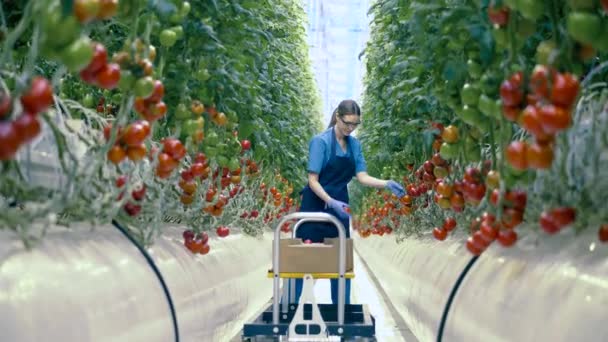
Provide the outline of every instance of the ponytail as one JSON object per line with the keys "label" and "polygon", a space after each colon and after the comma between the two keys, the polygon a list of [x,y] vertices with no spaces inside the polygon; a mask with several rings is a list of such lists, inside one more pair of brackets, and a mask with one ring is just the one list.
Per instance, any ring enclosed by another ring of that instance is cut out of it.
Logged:
{"label": "ponytail", "polygon": [[338,108],[336,108],[333,112],[330,122],[328,126],[328,129],[334,127],[336,125],[337,121]]}
{"label": "ponytail", "polygon": [[337,116],[340,116],[350,114],[354,114],[361,117],[361,111],[359,105],[353,100],[343,100],[333,112],[332,117],[329,124],[328,129],[334,127],[337,122]]}

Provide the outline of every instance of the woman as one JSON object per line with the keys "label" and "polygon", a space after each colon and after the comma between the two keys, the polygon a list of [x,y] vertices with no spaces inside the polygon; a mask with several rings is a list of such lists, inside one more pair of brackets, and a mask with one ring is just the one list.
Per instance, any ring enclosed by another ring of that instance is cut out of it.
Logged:
{"label": "woman", "polygon": [[[387,188],[399,197],[404,196],[405,192],[402,186],[393,180],[383,180],[370,176],[366,171],[366,165],[362,152],[360,142],[350,135],[360,123],[361,112],[357,103],[352,100],[343,100],[335,110],[327,130],[313,137],[309,145],[308,184],[302,191],[302,201],[300,211],[305,212],[325,212],[336,216],[344,225],[346,236],[350,238],[349,225],[349,215],[347,211],[349,200],[347,186],[351,179],[356,176],[357,180],[363,185],[378,188]],[[308,239],[312,242],[323,242],[324,238],[333,238],[338,237],[338,229],[331,223],[304,223],[298,229],[296,236],[304,240]],[[338,283],[337,279],[331,279],[331,296],[333,304],[337,304],[337,295]],[[350,280],[346,280],[345,304],[350,304]],[[302,280],[298,279],[296,283],[296,301],[300,298],[302,287]]]}

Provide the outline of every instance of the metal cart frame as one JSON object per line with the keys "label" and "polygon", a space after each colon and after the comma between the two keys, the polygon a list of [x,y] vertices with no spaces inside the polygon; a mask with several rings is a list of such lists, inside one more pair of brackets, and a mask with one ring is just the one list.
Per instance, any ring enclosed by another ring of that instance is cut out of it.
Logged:
{"label": "metal cart frame", "polygon": [[[250,340],[258,337],[262,337],[278,339],[288,333],[290,325],[298,309],[306,315],[314,314],[315,310],[312,305],[301,302],[296,306],[295,301],[295,278],[338,278],[338,304],[314,304],[318,309],[327,329],[328,335],[340,338],[365,337],[374,340],[375,332],[375,319],[369,312],[366,305],[356,304],[345,304],[345,278],[351,278],[355,275],[351,273],[346,274],[346,235],[344,226],[335,216],[321,212],[297,212],[281,217],[274,231],[273,267],[268,275],[273,278],[273,304],[251,323],[245,324],[243,330],[243,340]],[[304,222],[327,222],[332,223],[337,227],[339,236],[338,261],[338,273],[315,274],[293,273],[280,273],[280,229],[286,221],[297,219],[292,232],[294,238],[298,229]],[[280,285],[280,278],[288,279],[284,283],[282,295]],[[288,282],[292,286],[285,286]],[[282,304],[278,303],[282,297]]]}

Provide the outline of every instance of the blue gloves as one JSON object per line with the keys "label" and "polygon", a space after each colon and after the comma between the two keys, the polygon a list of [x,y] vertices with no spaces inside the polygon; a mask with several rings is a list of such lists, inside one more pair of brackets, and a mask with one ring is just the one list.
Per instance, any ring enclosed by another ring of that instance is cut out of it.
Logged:
{"label": "blue gloves", "polygon": [[385,187],[390,190],[394,194],[398,197],[400,198],[404,196],[405,195],[405,191],[403,187],[398,183],[392,180],[389,180],[386,185]]}
{"label": "blue gloves", "polygon": [[350,215],[350,214],[345,210],[349,208],[348,204],[344,203],[344,202],[333,199],[332,199],[327,203],[328,207],[329,207],[333,209],[341,219],[348,219]]}

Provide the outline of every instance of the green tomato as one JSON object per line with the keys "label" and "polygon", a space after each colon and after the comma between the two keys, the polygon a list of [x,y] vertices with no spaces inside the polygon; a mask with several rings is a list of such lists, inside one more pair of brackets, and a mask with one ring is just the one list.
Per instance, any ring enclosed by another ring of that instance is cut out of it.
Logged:
{"label": "green tomato", "polygon": [[136,96],[146,98],[153,94],[154,88],[154,81],[152,77],[148,76],[144,77],[142,77],[138,79],[135,83],[135,94]]}
{"label": "green tomato", "polygon": [[116,94],[113,94],[111,98],[112,98],[112,102],[117,104],[121,102],[123,97],[123,94],[119,93],[114,93]]}
{"label": "green tomato", "polygon": [[464,105],[472,106],[476,106],[478,102],[480,94],[480,91],[478,87],[469,83],[466,83],[463,87],[461,91],[461,100]]}
{"label": "green tomato", "polygon": [[482,92],[489,96],[495,97],[494,96],[498,95],[500,80],[493,72],[487,72],[483,74],[480,80],[480,88]]}
{"label": "green tomato", "polygon": [[166,47],[170,47],[174,45],[176,43],[177,39],[177,33],[170,29],[165,29],[161,32],[160,37],[160,42],[162,46]]}
{"label": "green tomato", "polygon": [[183,38],[184,34],[184,30],[182,26],[180,25],[179,25],[171,28],[172,31],[175,32],[176,36],[176,39],[179,40]]}
{"label": "green tomato", "polygon": [[482,114],[481,114],[477,108],[470,106],[465,105],[460,112],[460,116],[463,121],[468,124],[472,126],[477,126],[480,121],[485,119],[484,118]]}
{"label": "green tomato", "polygon": [[478,108],[481,113],[487,116],[492,116],[492,112],[494,104],[494,100],[485,94],[482,94],[479,98],[478,104]]}
{"label": "green tomato", "polygon": [[180,23],[183,21],[183,17],[181,16],[179,12],[174,12],[169,18],[170,22],[176,24]]}
{"label": "green tomato", "polygon": [[452,160],[458,157],[459,151],[459,147],[460,147],[458,143],[451,144],[446,142],[443,142],[440,148],[440,153],[441,157],[447,160]]}
{"label": "green tomato", "polygon": [[567,0],[568,5],[574,10],[591,10],[595,8],[597,1],[595,0]]}
{"label": "green tomato", "polygon": [[203,151],[207,156],[208,158],[212,158],[211,159],[216,157],[218,152],[216,148],[207,144],[203,144]]}
{"label": "green tomato", "polygon": [[182,129],[183,133],[189,136],[194,134],[198,129],[198,125],[196,121],[191,119],[189,120],[187,120],[183,121],[182,125]]}
{"label": "green tomato", "polygon": [[601,32],[601,18],[597,15],[593,13],[581,12],[571,12],[567,18],[567,29],[571,37],[579,42],[587,44],[592,44],[596,38]]}
{"label": "green tomato", "polygon": [[545,8],[545,4],[544,4],[546,0],[518,0],[518,9],[523,17],[533,21],[537,20],[546,12]]}
{"label": "green tomato", "polygon": [[61,52],[61,61],[65,64],[69,71],[73,72],[77,72],[85,68],[89,64],[93,57],[93,48],[90,40],[86,37],[82,37],[76,40]]}
{"label": "green tomato", "polygon": [[128,91],[132,90],[136,80],[131,71],[127,69],[122,69],[121,72],[120,79],[118,85],[119,89],[124,92],[128,92]]}
{"label": "green tomato", "polygon": [[225,156],[220,154],[217,158],[217,163],[218,161],[219,166],[224,167],[228,167],[229,163],[229,159]]}
{"label": "green tomato", "polygon": [[464,149],[464,156],[466,160],[466,161],[474,163],[477,162],[481,161],[481,148],[479,144],[474,144]]}
{"label": "green tomato", "polygon": [[536,60],[537,64],[546,65],[553,65],[557,60],[559,56],[559,51],[556,46],[555,42],[551,40],[540,42],[536,50]]}
{"label": "green tomato", "polygon": [[206,68],[201,68],[196,71],[195,76],[196,79],[202,82],[207,81],[210,77],[211,76],[209,72]]}
{"label": "green tomato", "polygon": [[228,167],[230,170],[231,171],[236,171],[241,166],[238,159],[239,158],[233,157],[229,159]]}
{"label": "green tomato", "polygon": [[42,38],[43,44],[53,47],[60,48],[64,47],[78,38],[81,30],[81,26],[75,16],[63,16],[61,10],[49,8],[49,10],[43,15],[42,22],[42,31],[43,33]]}
{"label": "green tomato", "polygon": [[[179,103],[177,107],[176,108],[175,114],[176,118],[181,119],[187,119],[191,117],[191,113],[188,109],[186,105],[183,103]],[[194,133],[194,131],[193,130],[191,133],[187,133],[190,134]],[[188,120],[191,121],[195,121],[193,120]]]}
{"label": "green tomato", "polygon": [[185,1],[184,1],[181,6],[180,11],[179,9],[179,14],[181,17],[185,17],[186,16],[190,13],[191,9],[191,5],[189,2]]}
{"label": "green tomato", "polygon": [[500,98],[494,101],[493,102],[492,109],[489,115],[490,116],[498,120],[500,120],[502,116],[502,101]]}
{"label": "green tomato", "polygon": [[482,72],[483,72],[481,65],[474,60],[472,59],[468,59],[467,64],[467,69],[469,74],[472,78],[476,79],[482,76]]}
{"label": "green tomato", "polygon": [[94,98],[92,94],[89,93],[85,95],[85,96],[82,100],[82,105],[87,108],[93,108],[93,107],[95,104]]}
{"label": "green tomato", "polygon": [[215,146],[218,144],[219,140],[219,138],[218,134],[214,131],[210,131],[207,135],[205,139],[208,145]]}

